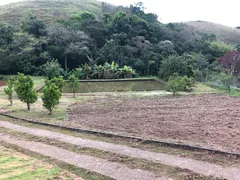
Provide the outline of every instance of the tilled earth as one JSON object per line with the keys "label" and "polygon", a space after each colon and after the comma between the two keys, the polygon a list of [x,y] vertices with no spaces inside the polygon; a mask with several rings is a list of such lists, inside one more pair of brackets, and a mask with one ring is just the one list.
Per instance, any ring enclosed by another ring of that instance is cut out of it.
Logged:
{"label": "tilled earth", "polygon": [[78,103],[71,106],[68,110],[69,125],[77,127],[95,129],[105,131],[122,133],[130,135],[139,136],[145,138],[151,138],[159,140],[164,140],[187,143],[195,145],[199,145],[226,151],[236,152],[240,152],[240,97],[231,97],[223,95],[209,95],[193,95],[174,97],[156,97],[128,97],[124,96],[116,97],[100,97],[93,100]]}

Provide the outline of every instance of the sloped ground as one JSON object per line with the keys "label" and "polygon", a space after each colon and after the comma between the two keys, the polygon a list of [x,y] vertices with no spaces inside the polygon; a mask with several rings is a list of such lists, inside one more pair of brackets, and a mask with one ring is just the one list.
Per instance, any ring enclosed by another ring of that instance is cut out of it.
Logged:
{"label": "sloped ground", "polygon": [[152,138],[160,140],[164,139],[172,141],[180,141],[192,144],[196,144],[222,150],[233,152],[240,152],[240,98],[221,95],[194,95],[175,97],[144,97],[140,98],[134,97],[101,97],[84,102],[80,102],[70,107],[68,111],[68,117],[70,121],[65,123],[67,125],[85,128],[96,129],[106,131],[116,132],[138,136],[145,138]]}
{"label": "sloped ground", "polygon": [[219,40],[225,41],[225,42],[233,44],[238,44],[240,39],[240,30],[235,28],[219,24],[209,22],[201,21],[190,21],[184,23],[191,27],[192,27],[196,30],[202,33],[204,33],[215,34]]}

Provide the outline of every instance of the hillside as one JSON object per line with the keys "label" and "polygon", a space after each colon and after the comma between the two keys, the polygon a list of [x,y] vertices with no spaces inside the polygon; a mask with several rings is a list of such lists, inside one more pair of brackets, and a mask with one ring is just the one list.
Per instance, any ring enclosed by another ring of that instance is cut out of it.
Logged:
{"label": "hillside", "polygon": [[190,21],[184,23],[192,27],[196,30],[203,33],[208,33],[215,34],[219,40],[222,40],[229,43],[235,44],[239,44],[240,42],[240,30],[232,27],[227,26],[214,23],[202,21]]}
{"label": "hillside", "polygon": [[9,23],[18,24],[24,20],[27,16],[31,15],[35,15],[40,17],[48,22],[51,22],[58,19],[65,19],[71,15],[72,14],[80,13],[84,11],[87,11],[95,13],[98,17],[102,14],[103,11],[111,12],[113,13],[121,7],[116,7],[112,5],[100,2],[101,1],[91,0],[27,0],[29,1],[24,1],[16,3],[8,4],[9,5],[0,6],[0,21]]}

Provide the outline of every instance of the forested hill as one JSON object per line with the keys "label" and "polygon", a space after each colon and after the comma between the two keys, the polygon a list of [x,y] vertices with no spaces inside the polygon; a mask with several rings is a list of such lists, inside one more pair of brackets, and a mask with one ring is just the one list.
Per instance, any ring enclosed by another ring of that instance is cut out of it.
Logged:
{"label": "forested hill", "polygon": [[[0,28],[0,74],[15,74],[18,72],[34,75],[46,75],[46,72],[50,72],[52,77],[61,75],[67,77],[72,73],[76,74],[79,78],[113,78],[126,77],[135,70],[136,74],[145,76],[152,75],[159,75],[163,80],[176,73],[182,76],[194,77],[198,80],[203,80],[212,74],[217,74],[223,71],[218,61],[219,57],[225,56],[228,52],[235,51],[240,47],[235,45],[220,41],[214,33],[208,33],[197,31],[195,27],[181,23],[174,23],[164,24],[158,21],[157,15],[153,13],[145,13],[145,8],[141,2],[127,7],[118,7],[92,0],[31,0],[1,7],[0,16],[1,21]],[[239,71],[229,70],[234,73]],[[235,44],[240,44],[237,40]]]}

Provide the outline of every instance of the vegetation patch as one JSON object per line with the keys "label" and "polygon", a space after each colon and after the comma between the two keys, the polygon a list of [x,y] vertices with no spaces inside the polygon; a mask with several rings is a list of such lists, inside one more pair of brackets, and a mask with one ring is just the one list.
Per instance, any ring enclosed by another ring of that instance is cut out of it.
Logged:
{"label": "vegetation patch", "polygon": [[80,179],[80,178],[73,174],[65,171],[59,167],[55,167],[46,163],[44,163],[34,158],[20,153],[14,150],[9,149],[2,146],[0,146],[0,179],[11,180],[15,180],[22,179],[26,180],[37,179],[52,179],[69,180],[77,178]]}

